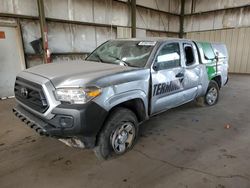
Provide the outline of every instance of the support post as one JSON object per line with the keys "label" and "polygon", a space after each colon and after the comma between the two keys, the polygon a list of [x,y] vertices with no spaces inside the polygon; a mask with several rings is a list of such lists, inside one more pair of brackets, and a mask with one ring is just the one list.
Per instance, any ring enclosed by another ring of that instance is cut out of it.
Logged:
{"label": "support post", "polygon": [[136,0],[131,0],[131,19],[132,33],[132,38],[135,38],[136,36]]}
{"label": "support post", "polygon": [[39,19],[40,27],[42,42],[42,52],[44,63],[50,63],[50,57],[48,49],[48,33],[46,21],[44,7],[44,1],[42,0],[37,0],[39,15]]}
{"label": "support post", "polygon": [[181,7],[180,22],[179,37],[179,38],[183,38],[184,32],[184,18],[185,4],[185,0],[181,0]]}

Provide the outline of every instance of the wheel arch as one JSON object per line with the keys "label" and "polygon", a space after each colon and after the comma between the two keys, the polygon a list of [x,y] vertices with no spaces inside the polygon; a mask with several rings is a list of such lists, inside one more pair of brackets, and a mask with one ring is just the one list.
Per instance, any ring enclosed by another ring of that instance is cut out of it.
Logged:
{"label": "wheel arch", "polygon": [[218,76],[213,77],[211,80],[215,81],[218,85],[220,90],[221,87],[222,85],[222,79],[221,75],[216,75]]}
{"label": "wheel arch", "polygon": [[148,100],[147,96],[145,92],[141,90],[134,90],[126,92],[118,94],[117,94],[105,101],[105,107],[108,108],[107,110],[109,113],[113,111],[115,108],[120,107],[128,108],[129,109],[135,113],[137,117],[139,122],[144,120],[147,119],[148,115]]}
{"label": "wheel arch", "polygon": [[134,113],[135,113],[136,116],[138,120],[138,122],[141,122],[147,119],[147,114],[145,106],[143,100],[139,98],[133,98],[135,99],[128,100],[118,104],[115,106],[111,108],[110,112],[111,114],[113,110],[114,112],[114,109],[121,107],[126,108],[130,110]]}
{"label": "wheel arch", "polygon": [[[138,122],[140,123],[148,119],[148,109],[147,104],[148,106],[147,99],[145,93],[141,91],[142,92],[133,92],[133,96],[131,92],[130,95],[124,93],[120,95],[118,95],[107,101],[105,101],[109,103],[110,107],[108,111],[108,114],[105,119],[103,124],[100,128],[96,136],[96,144],[98,143],[98,139],[101,132],[103,131],[105,124],[112,113],[119,108],[126,108],[130,110],[134,113],[137,118]],[[123,96],[126,95],[126,97]]]}

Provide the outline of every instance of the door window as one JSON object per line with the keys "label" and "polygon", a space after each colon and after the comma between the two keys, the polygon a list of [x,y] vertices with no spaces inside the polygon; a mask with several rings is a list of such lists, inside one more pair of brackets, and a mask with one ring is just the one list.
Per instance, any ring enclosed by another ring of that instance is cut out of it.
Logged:
{"label": "door window", "polygon": [[181,62],[180,59],[180,48],[178,43],[171,43],[164,45],[160,50],[158,54],[157,53],[156,62],[157,70],[169,69],[172,68],[179,67]]}

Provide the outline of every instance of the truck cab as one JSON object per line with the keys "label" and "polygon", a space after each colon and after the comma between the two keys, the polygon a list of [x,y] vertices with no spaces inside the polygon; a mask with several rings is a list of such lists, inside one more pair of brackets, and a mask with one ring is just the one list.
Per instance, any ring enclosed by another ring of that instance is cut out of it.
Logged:
{"label": "truck cab", "polygon": [[98,157],[104,159],[123,154],[131,149],[136,142],[140,125],[145,121],[156,114],[181,105],[194,100],[204,106],[214,105],[218,102],[220,88],[225,85],[228,79],[228,57],[225,45],[217,43],[200,42],[183,39],[158,38],[150,39],[120,39],[107,41],[91,53],[84,62],[55,63],[33,67],[22,72],[17,75],[15,86],[15,93],[17,104],[13,109],[14,114],[29,126],[42,135],[51,136],[56,138],[70,146],[93,149]]}

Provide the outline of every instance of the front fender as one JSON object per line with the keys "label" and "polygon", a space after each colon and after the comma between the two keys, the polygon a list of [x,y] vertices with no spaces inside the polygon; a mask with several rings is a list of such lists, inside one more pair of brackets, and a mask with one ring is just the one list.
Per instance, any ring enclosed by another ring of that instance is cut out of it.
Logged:
{"label": "front fender", "polygon": [[105,109],[108,111],[114,107],[124,102],[134,99],[140,99],[142,100],[145,107],[145,111],[148,112],[148,104],[147,95],[144,91],[140,90],[132,90],[130,91],[129,91],[117,94],[111,97],[104,102]]}

